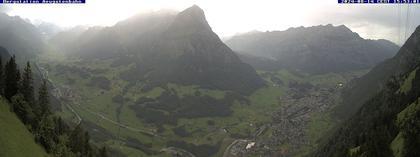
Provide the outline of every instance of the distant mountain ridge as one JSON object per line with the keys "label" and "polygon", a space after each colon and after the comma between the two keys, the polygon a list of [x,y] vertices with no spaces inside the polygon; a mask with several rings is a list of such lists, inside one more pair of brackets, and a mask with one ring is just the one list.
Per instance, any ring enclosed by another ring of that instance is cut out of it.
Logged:
{"label": "distant mountain ridge", "polygon": [[[123,21],[112,27],[88,29],[80,35],[67,40],[66,44],[57,44],[58,46],[63,45],[74,45],[66,50],[71,50],[68,55],[74,55],[87,60],[96,58],[103,59],[123,60],[113,65],[117,66],[123,66],[132,63],[136,64],[133,68],[121,74],[122,78],[129,81],[140,81],[147,82],[152,85],[156,86],[170,82],[189,85],[194,84],[202,87],[236,91],[242,93],[250,93],[256,89],[263,86],[264,82],[250,65],[243,63],[235,53],[221,41],[219,37],[213,32],[206,20],[203,9],[195,5],[177,14],[171,12],[157,13],[144,16],[139,16]],[[51,39],[58,39],[54,37]]]}
{"label": "distant mountain ridge", "polygon": [[9,16],[3,13],[0,13],[0,45],[7,49],[11,54],[17,55],[19,59],[25,60],[33,57],[37,54],[43,52],[45,44],[42,38],[40,31],[34,26],[30,23],[17,16]]}
{"label": "distant mountain ridge", "polygon": [[[285,68],[303,71],[309,73],[318,73],[339,72],[369,68],[382,61],[393,56],[397,51],[399,47],[390,41],[384,40],[367,40],[360,37],[357,33],[353,32],[344,25],[336,26],[330,24],[317,26],[292,28],[284,31],[262,32],[252,32],[235,36],[225,42],[230,47],[235,51],[240,54],[269,58],[276,61],[271,65],[271,69]],[[259,66],[254,64],[257,68]]]}

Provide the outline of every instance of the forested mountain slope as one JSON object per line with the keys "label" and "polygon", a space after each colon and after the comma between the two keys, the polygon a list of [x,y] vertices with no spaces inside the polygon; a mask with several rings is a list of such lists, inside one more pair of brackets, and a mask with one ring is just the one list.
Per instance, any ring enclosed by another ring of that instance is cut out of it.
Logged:
{"label": "forested mountain slope", "polygon": [[383,85],[380,89],[370,86],[379,92],[369,93],[369,95],[374,95],[365,102],[355,115],[342,124],[324,143],[316,152],[314,156],[325,157],[323,156],[336,157],[352,156],[387,157],[397,156],[400,157],[412,157],[420,155],[418,147],[420,143],[420,127],[419,123],[420,117],[420,109],[418,101],[420,97],[420,75],[418,75],[420,53],[420,42],[419,38],[420,32],[420,26],[417,29],[404,45],[395,57],[377,66],[368,74],[363,78],[370,77],[372,81],[379,77],[381,80],[375,80]]}
{"label": "forested mountain slope", "polygon": [[380,91],[385,88],[385,83],[389,80],[391,76],[399,77],[412,71],[413,67],[417,66],[420,62],[420,28],[418,27],[394,57],[383,62],[374,67],[374,68],[361,78],[356,79],[347,85],[343,92],[343,104],[338,110],[337,115],[344,118],[350,116],[359,109],[360,106],[366,101]]}

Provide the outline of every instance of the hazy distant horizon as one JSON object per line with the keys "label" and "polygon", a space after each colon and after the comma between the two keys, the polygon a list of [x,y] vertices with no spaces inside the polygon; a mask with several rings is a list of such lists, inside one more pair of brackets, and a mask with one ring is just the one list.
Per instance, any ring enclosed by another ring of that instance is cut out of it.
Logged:
{"label": "hazy distant horizon", "polygon": [[[196,4],[204,10],[208,21],[214,31],[222,38],[227,38],[237,34],[253,31],[281,31],[293,27],[305,27],[330,24],[336,25],[345,25],[362,37],[368,39],[386,39],[398,44],[403,43],[408,36],[413,32],[416,26],[420,24],[420,20],[414,16],[420,14],[420,5],[399,5],[359,5],[337,4],[337,1],[333,0],[301,2],[301,1],[296,2],[281,0],[251,1],[242,1],[238,0],[226,1],[178,0],[157,0],[153,1],[147,0],[123,0],[118,3],[113,3],[109,0],[87,0],[87,4],[75,4],[67,5],[63,4],[35,5],[22,4],[16,5],[7,5],[0,7],[0,11],[4,11],[13,16],[20,16],[33,22],[42,21],[55,24],[61,27],[72,27],[81,25],[90,26],[111,26],[134,15],[162,10],[171,10],[180,11],[193,5]],[[409,10],[409,17],[407,18],[407,10]]]}

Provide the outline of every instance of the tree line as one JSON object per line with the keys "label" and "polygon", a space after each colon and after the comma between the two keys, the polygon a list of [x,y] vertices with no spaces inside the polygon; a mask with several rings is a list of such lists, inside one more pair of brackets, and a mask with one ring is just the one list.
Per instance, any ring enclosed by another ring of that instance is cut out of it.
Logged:
{"label": "tree line", "polygon": [[47,84],[45,78],[38,89],[38,93],[35,95],[34,80],[30,62],[27,62],[22,74],[16,62],[16,57],[12,56],[3,67],[1,56],[0,57],[0,95],[6,98],[9,102],[11,110],[14,112],[27,128],[34,136],[36,142],[42,146],[48,154],[57,157],[107,157],[108,155],[106,147],[99,148],[89,142],[90,140],[89,134],[79,125],[72,127],[66,123],[58,116],[53,113],[50,108],[50,101]]}

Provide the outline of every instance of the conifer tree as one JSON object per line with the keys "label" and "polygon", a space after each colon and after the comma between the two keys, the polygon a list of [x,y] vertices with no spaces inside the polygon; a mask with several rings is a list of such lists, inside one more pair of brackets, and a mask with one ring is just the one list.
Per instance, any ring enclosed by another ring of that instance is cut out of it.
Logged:
{"label": "conifer tree", "polygon": [[78,125],[77,125],[71,133],[70,136],[69,146],[72,152],[76,153],[77,154],[83,154],[81,153],[85,152],[84,141],[85,141],[84,132],[80,124]]}
{"label": "conifer tree", "polygon": [[4,71],[3,67],[2,58],[0,55],[0,95],[3,95],[4,93],[4,72],[2,71]]}
{"label": "conifer tree", "polygon": [[32,76],[32,72],[31,67],[29,62],[27,62],[27,63],[22,76],[22,85],[20,90],[24,97],[27,102],[31,104],[35,104],[34,95],[33,80]]}
{"label": "conifer tree", "polygon": [[84,133],[84,139],[83,143],[84,147],[84,152],[82,153],[86,156],[93,156],[92,151],[92,149],[89,142],[90,141],[90,137],[88,132],[86,130]]}
{"label": "conifer tree", "polygon": [[20,79],[20,74],[15,60],[15,56],[14,56],[10,58],[5,67],[5,85],[4,96],[10,101],[13,96],[17,94],[18,90],[18,86]]}
{"label": "conifer tree", "polygon": [[37,132],[35,133],[36,139],[41,145],[43,145],[47,152],[50,153],[52,152],[55,144],[55,141],[53,140],[55,136],[54,133],[54,123],[52,117],[48,115],[43,115],[40,120],[38,128],[39,128]]}
{"label": "conifer tree", "polygon": [[54,146],[52,154],[55,156],[60,157],[75,157],[76,155],[72,152],[70,150],[67,146],[69,139],[67,135],[60,135],[58,139],[56,144]]}
{"label": "conifer tree", "polygon": [[105,146],[101,148],[99,154],[100,157],[108,157],[108,152]]}
{"label": "conifer tree", "polygon": [[49,105],[49,99],[47,85],[46,79],[45,81],[44,79],[39,89],[38,98],[38,104],[40,108],[40,115],[43,116],[51,114],[51,113]]}
{"label": "conifer tree", "polygon": [[16,94],[18,95],[13,96],[11,100],[12,108],[13,110],[16,114],[21,120],[24,124],[29,124],[29,125],[34,121],[35,117],[35,116],[31,108],[27,102],[26,102],[21,94]]}

